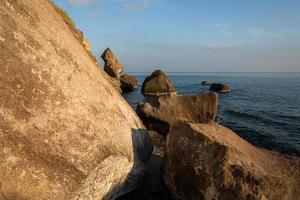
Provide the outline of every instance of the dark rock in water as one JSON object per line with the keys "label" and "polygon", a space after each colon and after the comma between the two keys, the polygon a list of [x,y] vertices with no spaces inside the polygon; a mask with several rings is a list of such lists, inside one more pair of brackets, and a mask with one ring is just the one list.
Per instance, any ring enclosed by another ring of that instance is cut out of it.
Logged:
{"label": "dark rock in water", "polygon": [[105,63],[104,70],[107,73],[112,77],[119,79],[120,79],[121,73],[123,72],[123,68],[121,64],[119,62],[117,58],[111,50],[110,48],[107,48],[101,56]]}
{"label": "dark rock in water", "polygon": [[0,110],[0,198],[11,200],[74,200],[115,199],[119,196],[131,191],[137,187],[147,171],[146,163],[152,152],[152,143],[147,131],[136,114],[107,80],[105,73],[97,66],[53,7],[48,0],[10,0],[6,1],[0,0],[0,7]]}
{"label": "dark rock in water", "polygon": [[220,125],[213,123],[207,124],[183,123],[173,128],[167,137],[167,141],[163,169],[163,175],[165,183],[173,199],[182,200],[217,200],[284,200],[296,200],[300,199],[300,159],[297,157],[290,157],[255,147],[246,141],[237,136],[234,132]]}
{"label": "dark rock in water", "polygon": [[211,86],[210,85],[212,84],[207,81],[202,81],[201,85]]}
{"label": "dark rock in water", "polygon": [[157,96],[167,94],[176,94],[176,90],[171,81],[164,72],[160,70],[156,70],[149,76],[144,80],[142,87],[142,94],[145,95],[150,95]]}
{"label": "dark rock in water", "polygon": [[223,84],[216,83],[212,83],[214,84],[211,84],[210,89],[209,87],[210,90],[215,92],[226,93],[231,91],[231,88],[230,87]]}
{"label": "dark rock in water", "polygon": [[131,85],[136,88],[138,85],[138,80],[133,76],[131,75],[125,74],[121,76],[121,79],[126,80],[129,82],[130,82]]}
{"label": "dark rock in water", "polygon": [[148,130],[154,130],[163,135],[167,135],[171,127],[182,121],[189,122],[193,122],[204,123],[214,121],[216,116],[218,101],[218,97],[216,93],[205,93],[194,96],[187,96],[167,95],[156,97],[150,98],[148,102],[139,104],[137,107],[137,113],[141,119]]}
{"label": "dark rock in water", "polygon": [[134,91],[134,89],[138,87],[138,80],[134,77],[130,75],[126,74],[124,75],[122,75],[120,79],[121,84],[121,88],[123,92],[123,93],[127,93],[133,91]]}

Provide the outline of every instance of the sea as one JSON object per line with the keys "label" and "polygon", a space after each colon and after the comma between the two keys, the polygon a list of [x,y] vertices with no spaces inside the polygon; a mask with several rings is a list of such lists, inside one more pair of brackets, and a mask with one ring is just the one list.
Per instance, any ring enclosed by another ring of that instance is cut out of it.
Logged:
{"label": "sea", "polygon": [[[196,95],[205,92],[209,92],[209,88],[200,84],[203,80],[215,83],[223,83],[233,88],[230,93],[219,94],[219,101],[217,118],[217,122],[229,128],[235,132],[241,137],[256,146],[285,154],[296,156],[300,156],[300,73],[181,73],[170,72],[166,73],[173,83],[179,95]],[[130,105],[135,109],[139,102],[147,101],[147,97],[144,97],[141,93],[141,86],[145,78],[152,73],[129,73],[138,79],[139,85],[137,89],[133,92],[123,95]]]}

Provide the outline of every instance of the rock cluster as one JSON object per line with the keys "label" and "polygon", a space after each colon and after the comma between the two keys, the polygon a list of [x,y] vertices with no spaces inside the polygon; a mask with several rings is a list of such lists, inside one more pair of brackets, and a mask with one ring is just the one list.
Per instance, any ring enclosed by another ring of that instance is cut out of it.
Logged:
{"label": "rock cluster", "polygon": [[150,95],[156,96],[168,94],[176,94],[176,90],[171,81],[164,72],[160,70],[156,70],[149,76],[144,80],[142,87],[142,94],[145,95]]}
{"label": "rock cluster", "polygon": [[167,142],[164,163],[163,174],[165,183],[170,193],[174,199],[183,200],[199,200],[214,200],[218,199],[227,200],[233,200],[237,199],[242,200],[295,200],[300,199],[300,159],[282,155],[255,147],[239,137],[232,131],[220,125],[214,123],[208,124],[183,123],[173,128],[167,138]]}
{"label": "rock cluster", "polygon": [[0,32],[1,36],[0,45],[0,179],[0,197],[7,200],[18,199],[38,200],[43,199],[75,200],[113,199],[136,188],[146,174],[147,169],[145,164],[150,156],[152,149],[152,143],[146,130],[140,120],[127,103],[105,78],[105,73],[100,70],[51,4],[46,0],[9,1],[0,2]]}
{"label": "rock cluster", "polygon": [[205,93],[194,96],[165,95],[159,97],[151,98],[149,102],[144,103],[140,103],[137,107],[137,113],[145,125],[149,130],[154,130],[163,135],[167,135],[171,127],[176,125],[177,123],[185,121],[185,122],[189,122],[206,123],[215,120],[216,116],[218,101],[218,97],[216,93]]}
{"label": "rock cluster", "polygon": [[134,89],[138,87],[138,80],[134,77],[130,75],[126,74],[122,75],[123,71],[124,71],[123,67],[119,62],[117,58],[109,47],[103,52],[102,56],[101,56],[105,63],[104,70],[111,78],[109,78],[110,81],[113,86],[121,93],[126,93],[134,91]]}

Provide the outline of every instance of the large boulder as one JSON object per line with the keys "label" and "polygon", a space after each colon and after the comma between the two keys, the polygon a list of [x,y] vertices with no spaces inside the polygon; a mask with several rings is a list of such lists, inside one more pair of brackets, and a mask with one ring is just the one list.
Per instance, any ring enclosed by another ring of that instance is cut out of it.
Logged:
{"label": "large boulder", "polygon": [[152,143],[142,123],[128,104],[110,84],[104,76],[105,72],[100,70],[51,4],[46,0],[29,0],[23,1],[8,0],[0,2],[0,142],[0,198],[8,200],[19,199],[42,200],[76,200],[113,199],[137,187],[147,170],[144,164],[150,156],[152,149]]}
{"label": "large boulder", "polygon": [[120,79],[121,73],[123,72],[123,68],[121,64],[119,62],[117,58],[114,54],[110,48],[108,48],[103,52],[102,56],[101,56],[105,63],[104,70],[107,73],[112,77],[119,79]]}
{"label": "large boulder", "polygon": [[149,102],[139,104],[136,109],[137,113],[145,125],[149,130],[154,130],[163,135],[168,135],[170,128],[180,122],[189,122],[206,123],[215,120],[217,111],[218,97],[216,93],[204,93],[194,96],[190,96],[166,95],[153,98],[149,98]]}
{"label": "large boulder", "polygon": [[127,74],[123,74],[125,75],[122,75],[120,79],[121,85],[122,86],[120,86],[124,94],[125,93],[126,93],[134,91],[134,89],[138,87],[138,80],[133,76]]}
{"label": "large boulder", "polygon": [[300,159],[296,157],[290,157],[255,147],[239,137],[232,131],[220,125],[213,123],[207,124],[184,123],[173,128],[167,138],[166,150],[164,161],[163,175],[165,183],[170,193],[174,199],[183,200],[278,200],[296,200],[300,199]]}
{"label": "large boulder", "polygon": [[142,85],[142,94],[145,95],[151,95],[155,96],[167,94],[176,94],[176,90],[171,81],[164,72],[160,70],[156,70],[149,76],[145,79]]}
{"label": "large boulder", "polygon": [[227,93],[231,91],[231,88],[229,86],[222,84],[218,83],[215,83],[211,84],[209,89],[212,91],[217,92],[223,93]]}

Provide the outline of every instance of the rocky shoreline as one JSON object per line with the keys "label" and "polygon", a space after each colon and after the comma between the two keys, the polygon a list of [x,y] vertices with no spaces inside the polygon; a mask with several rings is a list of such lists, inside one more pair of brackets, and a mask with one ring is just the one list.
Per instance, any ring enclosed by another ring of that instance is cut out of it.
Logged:
{"label": "rocky shoreline", "polygon": [[[218,94],[213,92],[190,96],[179,96],[171,81],[163,71],[157,69],[143,81],[142,93],[150,97],[147,102],[141,102],[135,112],[120,94],[133,91],[138,84],[134,76],[123,74],[125,70],[111,49],[107,48],[102,55],[105,65],[102,70],[91,52],[89,44],[80,31],[63,15],[62,11],[46,0],[39,0],[38,5],[35,0],[17,1],[7,1],[0,3],[1,16],[0,21],[0,96],[0,200],[42,199],[81,200],[107,199],[132,200],[138,199],[221,200],[300,200],[300,158],[284,155],[255,147],[215,121],[218,105]],[[212,91],[223,93],[231,90],[227,85],[202,83],[211,87]]]}

